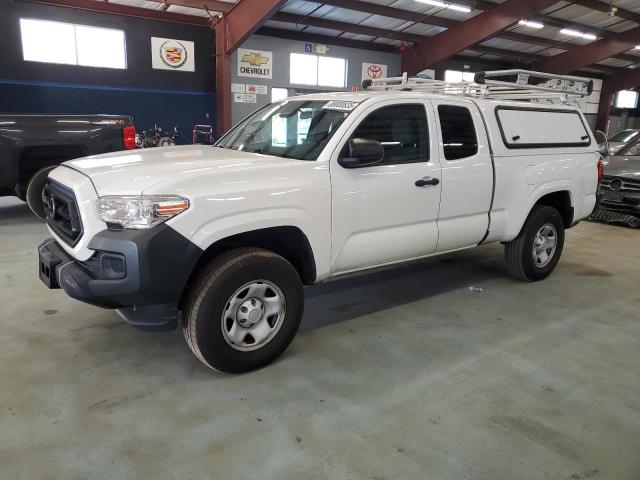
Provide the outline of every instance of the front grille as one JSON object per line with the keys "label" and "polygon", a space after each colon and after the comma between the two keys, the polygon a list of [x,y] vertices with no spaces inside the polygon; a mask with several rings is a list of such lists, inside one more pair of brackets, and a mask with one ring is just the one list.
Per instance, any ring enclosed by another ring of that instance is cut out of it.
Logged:
{"label": "front grille", "polygon": [[611,176],[604,176],[601,183],[601,188],[606,189],[604,190],[619,191],[625,193],[640,193],[640,179],[634,179]]}
{"label": "front grille", "polygon": [[599,191],[599,205],[608,210],[617,212],[623,214],[640,215],[640,179],[632,179],[628,177],[609,176],[605,176],[601,183]]}
{"label": "front grille", "polygon": [[83,233],[81,218],[77,207],[77,203],[73,191],[50,179],[43,190],[43,198],[45,209],[47,225],[66,243],[72,246],[76,245]]}

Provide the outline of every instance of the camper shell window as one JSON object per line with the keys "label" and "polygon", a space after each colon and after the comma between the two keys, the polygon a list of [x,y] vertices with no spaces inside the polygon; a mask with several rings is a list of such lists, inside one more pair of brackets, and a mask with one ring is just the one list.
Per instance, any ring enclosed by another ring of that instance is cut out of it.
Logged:
{"label": "camper shell window", "polygon": [[578,111],[574,110],[549,109],[512,106],[497,106],[496,111],[496,117],[503,141],[506,147],[510,149],[537,148],[586,147],[591,146],[591,136],[588,129]]}

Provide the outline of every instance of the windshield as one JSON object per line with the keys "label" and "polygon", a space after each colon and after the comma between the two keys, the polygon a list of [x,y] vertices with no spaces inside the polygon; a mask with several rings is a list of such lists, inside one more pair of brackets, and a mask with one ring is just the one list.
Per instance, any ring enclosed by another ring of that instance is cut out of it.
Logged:
{"label": "windshield", "polygon": [[218,147],[303,160],[316,160],[326,144],[351,111],[359,104],[355,102],[286,100],[265,106],[245,119],[223,137],[216,143]]}
{"label": "windshield", "polygon": [[620,142],[625,143],[631,140],[640,133],[636,130],[623,130],[612,136],[609,140],[611,142]]}
{"label": "windshield", "polygon": [[630,143],[620,150],[616,155],[639,156],[640,156],[640,139],[639,139]]}

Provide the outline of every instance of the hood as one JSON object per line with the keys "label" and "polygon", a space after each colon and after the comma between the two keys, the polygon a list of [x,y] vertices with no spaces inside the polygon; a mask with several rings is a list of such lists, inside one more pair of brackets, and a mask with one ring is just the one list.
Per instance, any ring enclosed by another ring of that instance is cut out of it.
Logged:
{"label": "hood", "polygon": [[640,180],[640,156],[610,156],[604,168],[604,176],[622,177]]}
{"label": "hood", "polygon": [[218,172],[227,174],[259,169],[284,167],[292,162],[302,162],[277,157],[201,145],[182,146],[131,150],[85,157],[65,162],[64,165],[81,173],[90,178],[99,195],[138,195],[159,184],[169,185],[172,180],[184,181],[192,177],[214,174]]}

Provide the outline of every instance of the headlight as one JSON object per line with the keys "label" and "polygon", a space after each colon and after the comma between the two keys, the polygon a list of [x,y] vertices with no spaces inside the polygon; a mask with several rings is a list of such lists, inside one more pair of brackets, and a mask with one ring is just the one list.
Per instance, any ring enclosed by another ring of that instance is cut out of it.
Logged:
{"label": "headlight", "polygon": [[101,220],[109,224],[116,224],[123,228],[138,229],[148,229],[162,223],[187,209],[189,205],[188,199],[173,195],[151,195],[147,196],[106,196],[98,198],[97,203],[98,214]]}

